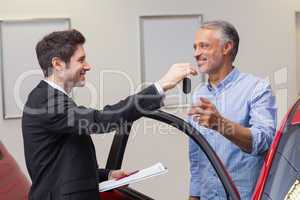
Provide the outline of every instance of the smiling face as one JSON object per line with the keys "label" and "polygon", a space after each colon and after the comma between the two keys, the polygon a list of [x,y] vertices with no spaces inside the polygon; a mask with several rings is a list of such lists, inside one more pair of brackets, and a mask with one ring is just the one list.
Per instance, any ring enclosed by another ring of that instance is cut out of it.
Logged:
{"label": "smiling face", "polygon": [[199,29],[196,33],[194,45],[194,56],[196,60],[199,67],[201,73],[209,73],[207,74],[213,73],[219,69],[224,65],[225,60],[225,56],[228,55],[225,51],[224,53],[224,47],[223,43],[220,39],[220,33],[218,30],[208,29]]}
{"label": "smiling face", "polygon": [[90,70],[91,69],[90,65],[86,62],[86,57],[84,49],[82,45],[78,45],[76,50],[72,56],[71,57],[69,63],[67,63],[63,69],[60,74],[63,79],[64,84],[71,88],[77,86],[77,87],[81,87],[85,85],[85,80],[86,80],[85,76],[86,72]]}

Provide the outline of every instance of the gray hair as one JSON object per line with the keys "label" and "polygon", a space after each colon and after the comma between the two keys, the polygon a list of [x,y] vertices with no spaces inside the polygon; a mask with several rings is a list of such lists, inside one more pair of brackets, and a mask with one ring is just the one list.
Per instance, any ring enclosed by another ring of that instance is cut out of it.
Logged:
{"label": "gray hair", "polygon": [[233,25],[228,22],[220,20],[216,20],[218,21],[208,21],[203,23],[200,27],[200,29],[208,29],[221,31],[219,32],[221,33],[220,40],[222,40],[224,44],[225,43],[231,41],[233,44],[233,49],[231,52],[231,58],[232,62],[234,61],[238,51],[239,43],[239,36],[237,31]]}

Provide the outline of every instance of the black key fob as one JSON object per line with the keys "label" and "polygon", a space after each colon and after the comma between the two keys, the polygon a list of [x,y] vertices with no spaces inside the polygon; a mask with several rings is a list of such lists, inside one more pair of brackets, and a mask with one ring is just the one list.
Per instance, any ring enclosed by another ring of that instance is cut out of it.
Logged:
{"label": "black key fob", "polygon": [[187,77],[183,79],[183,91],[186,95],[187,94],[191,92],[191,79]]}

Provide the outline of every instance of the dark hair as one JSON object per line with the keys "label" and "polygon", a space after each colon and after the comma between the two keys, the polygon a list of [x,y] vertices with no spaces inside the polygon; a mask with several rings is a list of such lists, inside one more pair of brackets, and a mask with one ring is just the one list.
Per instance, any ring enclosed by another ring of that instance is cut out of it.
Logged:
{"label": "dark hair", "polygon": [[55,57],[61,58],[60,59],[68,64],[72,55],[73,55],[77,48],[77,46],[85,43],[85,37],[78,31],[74,29],[70,30],[59,31],[53,32],[45,36],[42,40],[37,43],[36,48],[36,52],[38,60],[38,61],[43,72],[45,77],[47,77],[52,74],[52,59]]}
{"label": "dark hair", "polygon": [[226,42],[231,41],[233,44],[233,49],[231,53],[231,58],[232,62],[234,61],[238,51],[239,45],[239,35],[237,31],[233,25],[226,21],[218,20],[216,21],[209,21],[202,24],[200,28],[203,29],[208,29],[219,30],[221,34],[222,34],[220,39],[224,41],[222,42]]}

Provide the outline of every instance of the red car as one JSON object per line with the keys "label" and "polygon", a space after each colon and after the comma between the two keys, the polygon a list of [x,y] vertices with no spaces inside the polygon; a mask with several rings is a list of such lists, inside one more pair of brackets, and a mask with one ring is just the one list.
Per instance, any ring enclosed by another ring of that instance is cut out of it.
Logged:
{"label": "red car", "polygon": [[27,199],[27,195],[30,187],[30,183],[25,176],[21,171],[16,162],[6,149],[1,141],[0,142],[0,199],[3,200],[25,200]]}

